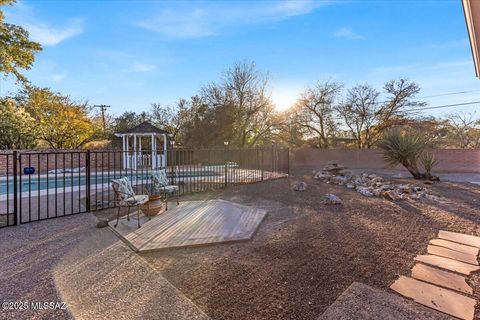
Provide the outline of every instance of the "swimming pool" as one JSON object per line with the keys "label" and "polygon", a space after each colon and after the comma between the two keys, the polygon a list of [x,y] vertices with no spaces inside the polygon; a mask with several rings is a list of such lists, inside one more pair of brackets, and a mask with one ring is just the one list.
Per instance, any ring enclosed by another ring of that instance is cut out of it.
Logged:
{"label": "swimming pool", "polygon": [[[54,189],[61,189],[73,187],[81,187],[86,185],[86,177],[84,173],[65,173],[65,175],[62,173],[49,173],[51,174],[39,176],[35,174],[29,176],[27,175],[22,175],[21,179],[18,179],[18,187],[20,192],[38,192],[39,190]],[[91,186],[107,184],[113,179],[119,178],[127,176],[135,184],[141,184],[149,182],[149,174],[134,173],[132,174],[104,172],[103,174],[97,173],[90,176],[90,184]],[[202,169],[197,171],[177,171],[175,177],[180,178],[211,177],[220,175],[219,171],[211,170],[206,170]],[[9,179],[0,180],[0,195],[13,194],[13,178],[9,176]],[[167,176],[170,178],[172,174],[168,173]]]}

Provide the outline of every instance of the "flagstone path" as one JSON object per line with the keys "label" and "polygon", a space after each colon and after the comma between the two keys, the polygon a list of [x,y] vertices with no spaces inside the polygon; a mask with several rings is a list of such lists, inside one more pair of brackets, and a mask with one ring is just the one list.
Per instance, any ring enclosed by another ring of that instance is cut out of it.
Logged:
{"label": "flagstone path", "polygon": [[391,289],[406,297],[411,298],[416,302],[423,305],[461,319],[469,320],[474,318],[476,301],[473,297],[473,289],[468,285],[466,278],[473,272],[480,270],[478,259],[480,244],[480,237],[441,230],[438,234],[438,239],[432,239],[427,248],[428,255],[418,255],[413,259],[417,262],[412,269],[411,277],[402,276],[391,285]]}

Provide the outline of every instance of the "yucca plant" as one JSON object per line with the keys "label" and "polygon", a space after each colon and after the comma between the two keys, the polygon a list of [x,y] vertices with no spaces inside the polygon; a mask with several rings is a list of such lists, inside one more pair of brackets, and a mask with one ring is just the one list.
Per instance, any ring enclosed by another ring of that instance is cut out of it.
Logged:
{"label": "yucca plant", "polygon": [[425,152],[421,154],[420,160],[421,162],[423,167],[425,170],[427,178],[431,179],[432,177],[431,172],[432,168],[438,164],[440,162],[436,158],[433,153]]}
{"label": "yucca plant", "polygon": [[427,146],[427,139],[422,135],[418,133],[411,133],[403,132],[398,129],[393,129],[385,132],[382,138],[379,142],[378,145],[383,151],[384,160],[392,167],[393,167],[399,164],[403,165],[412,175],[416,179],[424,179],[428,177],[425,174],[421,173],[418,167],[418,161],[424,152]]}

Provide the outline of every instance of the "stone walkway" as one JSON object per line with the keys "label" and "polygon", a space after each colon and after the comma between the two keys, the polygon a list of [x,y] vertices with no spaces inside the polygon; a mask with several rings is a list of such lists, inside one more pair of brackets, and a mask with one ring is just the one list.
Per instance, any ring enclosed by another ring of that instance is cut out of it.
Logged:
{"label": "stone walkway", "polygon": [[410,277],[402,276],[392,284],[391,288],[402,295],[412,299],[416,302],[428,307],[432,308],[461,319],[469,320],[474,318],[476,301],[472,296],[474,290],[466,283],[466,278],[473,272],[480,270],[478,259],[480,244],[480,237],[441,230],[438,234],[438,239],[432,239],[427,248],[428,255],[419,255],[413,259],[417,262],[413,268]]}

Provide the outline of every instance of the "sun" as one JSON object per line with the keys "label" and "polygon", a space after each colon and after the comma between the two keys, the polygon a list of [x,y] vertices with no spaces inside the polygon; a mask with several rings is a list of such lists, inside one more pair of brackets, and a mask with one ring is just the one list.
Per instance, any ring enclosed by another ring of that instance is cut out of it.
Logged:
{"label": "sun", "polygon": [[273,91],[272,95],[272,99],[276,110],[281,112],[286,110],[290,108],[296,103],[298,96],[298,92],[291,90],[287,90],[279,88],[277,90]]}

